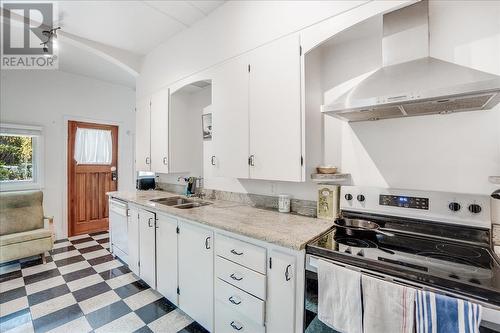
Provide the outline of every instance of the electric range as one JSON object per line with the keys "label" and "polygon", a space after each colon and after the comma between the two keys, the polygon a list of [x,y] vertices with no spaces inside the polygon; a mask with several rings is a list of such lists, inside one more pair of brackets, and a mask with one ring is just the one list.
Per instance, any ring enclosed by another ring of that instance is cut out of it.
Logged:
{"label": "electric range", "polygon": [[416,191],[347,186],[342,188],[340,205],[342,217],[368,220],[379,224],[382,230],[394,235],[384,235],[369,231],[357,231],[354,236],[348,236],[345,228],[335,228],[323,234],[308,244],[306,248],[306,310],[314,311],[315,292],[318,283],[314,281],[317,260],[321,259],[386,280],[398,283],[466,299],[482,304],[484,309],[483,319],[485,327],[500,329],[500,262],[490,247],[490,233],[491,223],[488,196],[451,193]]}

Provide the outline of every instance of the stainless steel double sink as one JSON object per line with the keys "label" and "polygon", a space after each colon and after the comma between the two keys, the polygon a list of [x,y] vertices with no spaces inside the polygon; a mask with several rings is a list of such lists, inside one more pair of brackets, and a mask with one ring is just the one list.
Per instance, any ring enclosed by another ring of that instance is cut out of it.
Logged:
{"label": "stainless steel double sink", "polygon": [[171,197],[154,199],[150,200],[152,202],[180,209],[189,209],[193,208],[200,207],[212,204],[211,202],[203,201],[193,200],[183,197],[178,196],[176,197]]}

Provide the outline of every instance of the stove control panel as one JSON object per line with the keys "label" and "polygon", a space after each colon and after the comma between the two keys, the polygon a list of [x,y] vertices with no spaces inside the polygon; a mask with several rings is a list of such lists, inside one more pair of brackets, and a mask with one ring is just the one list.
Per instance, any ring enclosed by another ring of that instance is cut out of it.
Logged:
{"label": "stove control panel", "polygon": [[490,200],[489,195],[459,193],[388,188],[357,186],[341,186],[340,207],[342,211],[346,211],[403,217],[416,219],[436,221],[486,229],[491,228]]}
{"label": "stove control panel", "polygon": [[405,208],[409,208],[427,210],[429,209],[429,199],[422,197],[413,197],[407,196],[393,195],[381,194],[379,197],[379,204],[385,206],[391,206]]}

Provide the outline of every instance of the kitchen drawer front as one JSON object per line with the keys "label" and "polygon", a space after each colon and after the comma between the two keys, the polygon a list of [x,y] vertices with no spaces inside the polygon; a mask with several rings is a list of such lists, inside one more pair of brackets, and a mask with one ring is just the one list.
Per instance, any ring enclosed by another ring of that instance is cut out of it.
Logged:
{"label": "kitchen drawer front", "polygon": [[232,310],[240,313],[259,324],[264,325],[265,302],[219,279],[216,279],[215,292],[216,299],[224,304]]}
{"label": "kitchen drawer front", "polygon": [[216,299],[215,308],[215,331],[218,333],[265,333],[265,327],[259,324],[236,311],[235,311],[224,303]]}
{"label": "kitchen drawer front", "polygon": [[232,285],[237,287],[261,299],[265,300],[266,290],[266,276],[225,259],[218,256],[216,258],[216,276]]}
{"label": "kitchen drawer front", "polygon": [[217,235],[217,240],[215,246],[216,254],[222,257],[238,263],[244,266],[263,274],[266,274],[266,249],[252,244],[228,237],[221,235]]}

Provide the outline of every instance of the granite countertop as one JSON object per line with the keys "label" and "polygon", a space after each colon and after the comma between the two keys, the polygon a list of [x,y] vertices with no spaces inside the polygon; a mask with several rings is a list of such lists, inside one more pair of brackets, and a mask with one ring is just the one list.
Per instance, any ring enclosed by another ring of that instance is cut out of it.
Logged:
{"label": "granite countertop", "polygon": [[324,220],[292,214],[281,213],[264,209],[255,208],[244,204],[234,202],[218,200],[202,200],[211,202],[214,204],[190,209],[180,209],[152,202],[149,200],[160,198],[171,197],[180,195],[162,191],[145,191],[119,192],[106,193],[111,197],[137,204],[175,216],[245,236],[296,250],[303,250],[307,243],[333,226],[333,221]]}

